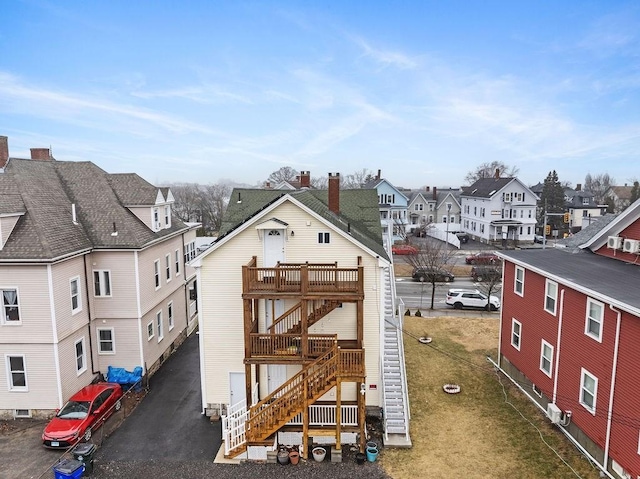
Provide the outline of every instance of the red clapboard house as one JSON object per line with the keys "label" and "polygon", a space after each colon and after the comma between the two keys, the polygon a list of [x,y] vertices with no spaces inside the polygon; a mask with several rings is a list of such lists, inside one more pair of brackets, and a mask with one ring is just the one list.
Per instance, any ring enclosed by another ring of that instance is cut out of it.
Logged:
{"label": "red clapboard house", "polygon": [[605,219],[571,238],[564,247],[530,250],[504,251],[499,254],[504,260],[503,294],[499,348],[499,365],[503,372],[523,390],[573,442],[580,449],[594,460],[609,477],[640,479],[640,199],[609,222]]}

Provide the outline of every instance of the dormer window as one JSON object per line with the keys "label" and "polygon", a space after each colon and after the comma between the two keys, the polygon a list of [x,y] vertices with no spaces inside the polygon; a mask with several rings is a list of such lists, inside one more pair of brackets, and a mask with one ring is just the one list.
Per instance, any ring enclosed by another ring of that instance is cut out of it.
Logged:
{"label": "dormer window", "polygon": [[153,229],[156,230],[156,231],[160,229],[159,215],[159,211],[157,207],[153,209]]}
{"label": "dormer window", "polygon": [[164,207],[165,223],[165,227],[168,228],[171,226],[171,220],[170,222],[171,216],[170,211],[170,207],[171,206],[167,205]]}

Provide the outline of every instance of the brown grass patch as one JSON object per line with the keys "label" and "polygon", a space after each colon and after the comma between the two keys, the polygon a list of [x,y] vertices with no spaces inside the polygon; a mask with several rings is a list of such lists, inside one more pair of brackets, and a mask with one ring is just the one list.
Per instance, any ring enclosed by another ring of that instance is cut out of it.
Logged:
{"label": "brown grass patch", "polygon": [[[572,478],[576,477],[539,438],[538,432],[504,401],[503,389],[485,356],[497,357],[498,320],[494,318],[427,318],[405,317],[405,345],[411,408],[411,437],[414,446],[410,449],[385,449],[381,461],[386,471],[396,479],[413,478],[420,475],[425,477],[506,478]],[[544,437],[584,479],[599,478],[598,473],[577,451],[545,418],[538,410],[503,377],[502,382],[505,386],[510,401],[542,431]],[[462,389],[460,394],[450,395],[443,392],[442,386],[447,383],[459,384]],[[426,334],[434,339],[430,345],[422,345],[415,338]]]}

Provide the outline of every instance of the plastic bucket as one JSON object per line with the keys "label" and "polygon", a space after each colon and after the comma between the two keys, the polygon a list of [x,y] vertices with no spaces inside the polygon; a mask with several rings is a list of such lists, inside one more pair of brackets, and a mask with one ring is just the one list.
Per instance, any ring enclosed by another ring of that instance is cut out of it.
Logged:
{"label": "plastic bucket", "polygon": [[369,447],[366,451],[367,460],[370,462],[375,462],[377,458],[378,454],[378,450],[377,448]]}
{"label": "plastic bucket", "polygon": [[357,452],[355,458],[356,456],[356,461],[358,465],[361,465],[365,463],[367,457],[366,454],[359,452]]}
{"label": "plastic bucket", "polygon": [[378,449],[378,446],[376,442],[371,441],[366,443],[366,449],[371,448]]}

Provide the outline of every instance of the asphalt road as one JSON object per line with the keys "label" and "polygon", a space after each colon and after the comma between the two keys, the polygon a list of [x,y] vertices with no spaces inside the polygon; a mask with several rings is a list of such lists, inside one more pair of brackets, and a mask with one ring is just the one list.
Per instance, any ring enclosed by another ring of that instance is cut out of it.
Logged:
{"label": "asphalt road", "polygon": [[221,421],[212,422],[205,416],[201,414],[201,401],[198,347],[198,335],[193,333],[162,366],[158,372],[151,378],[149,393],[122,425],[109,438],[98,451],[96,455],[96,462],[110,461],[169,460],[175,461],[186,460],[197,460],[212,461],[221,444]]}

